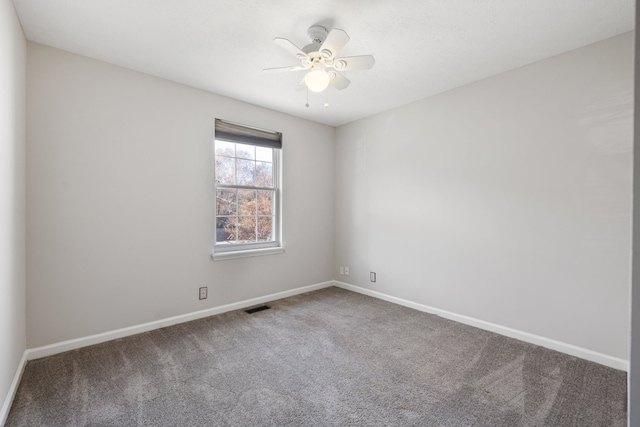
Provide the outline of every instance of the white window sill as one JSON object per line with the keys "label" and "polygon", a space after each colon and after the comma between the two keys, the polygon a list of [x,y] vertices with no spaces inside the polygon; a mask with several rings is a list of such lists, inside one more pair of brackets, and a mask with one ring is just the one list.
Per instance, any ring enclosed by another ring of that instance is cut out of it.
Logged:
{"label": "white window sill", "polygon": [[269,247],[271,248],[266,248],[247,250],[230,251],[214,253],[211,254],[211,259],[214,261],[220,261],[234,259],[253,257],[258,256],[271,255],[281,253],[285,251],[284,247]]}

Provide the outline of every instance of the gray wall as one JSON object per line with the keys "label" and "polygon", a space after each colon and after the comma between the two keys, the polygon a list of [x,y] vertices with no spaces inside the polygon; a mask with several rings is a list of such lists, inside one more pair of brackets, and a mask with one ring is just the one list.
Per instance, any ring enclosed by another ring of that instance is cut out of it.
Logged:
{"label": "gray wall", "polygon": [[[26,347],[25,336],[25,161],[25,88],[26,42],[11,1],[0,1],[0,214],[0,405],[7,403],[8,392]],[[8,412],[8,408],[3,408],[7,413],[0,412],[0,425]]]}
{"label": "gray wall", "polygon": [[[331,280],[333,246],[333,205],[335,129],[41,45],[30,43],[28,47],[27,141],[27,195],[28,347],[32,348],[161,319]],[[214,262],[209,257],[215,236],[212,140],[215,117],[283,132],[283,240],[286,250],[283,254]],[[209,299],[198,301],[199,286],[209,286]]]}
{"label": "gray wall", "polygon": [[[396,297],[576,346],[620,359],[628,360],[632,161],[633,35],[628,33],[337,128],[336,154],[336,246],[334,272],[341,266],[350,266],[350,276],[340,276],[340,280]],[[377,283],[369,283],[369,271],[377,272]]]}

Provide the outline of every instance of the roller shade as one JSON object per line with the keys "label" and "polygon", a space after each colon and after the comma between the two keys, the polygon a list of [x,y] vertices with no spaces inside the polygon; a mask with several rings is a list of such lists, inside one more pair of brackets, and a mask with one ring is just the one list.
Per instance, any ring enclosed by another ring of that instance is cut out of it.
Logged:
{"label": "roller shade", "polygon": [[278,149],[282,148],[282,133],[255,128],[219,119],[215,119],[215,139],[233,142],[240,142],[260,146],[274,148]]}

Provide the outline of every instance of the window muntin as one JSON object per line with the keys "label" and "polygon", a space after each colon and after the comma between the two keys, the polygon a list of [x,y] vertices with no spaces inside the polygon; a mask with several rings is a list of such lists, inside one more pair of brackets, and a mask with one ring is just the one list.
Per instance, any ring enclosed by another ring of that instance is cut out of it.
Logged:
{"label": "window muntin", "polygon": [[235,142],[225,134],[224,139],[216,138],[214,142],[215,160],[216,208],[216,238],[215,251],[219,252],[276,247],[280,246],[279,239],[278,202],[279,194],[277,185],[278,181],[278,169],[279,149],[252,143],[239,138],[241,142]]}

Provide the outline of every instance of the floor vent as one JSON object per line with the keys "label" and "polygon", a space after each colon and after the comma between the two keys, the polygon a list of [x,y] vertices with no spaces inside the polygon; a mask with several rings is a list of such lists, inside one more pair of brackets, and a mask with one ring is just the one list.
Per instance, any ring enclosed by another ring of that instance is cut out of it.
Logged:
{"label": "floor vent", "polygon": [[244,311],[247,312],[245,313],[251,314],[262,311],[270,309],[270,307],[266,305],[262,305],[262,306],[255,307]]}

